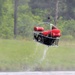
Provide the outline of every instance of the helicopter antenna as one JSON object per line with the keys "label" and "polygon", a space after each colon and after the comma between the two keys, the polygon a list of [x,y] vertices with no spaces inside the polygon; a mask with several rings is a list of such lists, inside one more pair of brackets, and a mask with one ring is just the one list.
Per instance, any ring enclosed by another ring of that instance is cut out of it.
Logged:
{"label": "helicopter antenna", "polygon": [[48,17],[48,20],[50,20],[50,17]]}
{"label": "helicopter antenna", "polygon": [[50,21],[50,17],[48,15],[47,19],[49,23]]}

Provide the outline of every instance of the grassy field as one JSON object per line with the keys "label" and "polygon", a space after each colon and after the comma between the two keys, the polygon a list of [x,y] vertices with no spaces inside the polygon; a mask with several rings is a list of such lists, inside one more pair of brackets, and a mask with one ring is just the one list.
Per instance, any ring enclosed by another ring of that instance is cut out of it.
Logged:
{"label": "grassy field", "polygon": [[44,50],[47,49],[47,46],[40,44],[37,43],[33,41],[21,40],[8,40],[0,39],[0,71],[52,71],[57,70],[55,71],[60,70],[66,70],[64,71],[69,70],[69,71],[71,70],[75,70],[75,41],[60,41],[59,46],[57,47],[49,47],[45,56],[43,60],[41,62],[41,58],[42,59],[44,54]]}

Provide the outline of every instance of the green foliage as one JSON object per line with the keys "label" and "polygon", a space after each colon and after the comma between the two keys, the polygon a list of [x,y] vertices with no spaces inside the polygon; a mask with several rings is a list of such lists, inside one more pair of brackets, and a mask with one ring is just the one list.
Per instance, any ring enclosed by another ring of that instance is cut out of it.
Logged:
{"label": "green foliage", "polygon": [[[19,0],[18,3],[18,9],[17,14],[18,12],[17,19],[18,19],[17,24],[17,28],[18,36],[20,36],[24,38],[25,37],[31,37],[33,31],[33,27],[37,24],[41,22],[46,21],[44,22],[48,21],[47,17],[50,16],[50,22],[53,23],[54,23],[55,11],[55,0],[40,0],[42,1],[38,0]],[[57,24],[58,28],[60,28],[63,36],[64,35],[72,35],[70,36],[75,37],[75,20],[73,19],[75,19],[74,15],[75,17],[75,9],[74,5],[75,7],[74,3],[75,1],[73,0],[72,1],[68,0],[59,0],[59,11],[58,26]],[[3,38],[9,38],[13,37],[14,33],[14,16],[13,18],[14,12],[14,0],[0,0],[0,37]]]}
{"label": "green foliage", "polygon": [[4,6],[2,8],[2,18],[1,16],[2,20],[0,28],[0,37],[7,38],[9,38],[13,36],[13,22],[14,24],[13,19],[13,15],[12,17],[13,13],[13,8],[12,1],[8,0],[5,0],[4,2]]}
{"label": "green foliage", "polygon": [[17,25],[18,29],[18,35],[22,36],[23,37],[31,37],[34,25],[37,23],[35,22],[41,22],[42,21],[40,17],[38,16],[33,15],[31,12],[31,10],[27,4],[22,4],[21,6],[21,2],[18,7],[18,27]]}
{"label": "green foliage", "polygon": [[75,37],[75,33],[74,35],[75,29],[75,20],[71,19],[73,20],[62,20],[62,19],[61,17],[58,21],[58,27],[61,29],[62,35],[70,35],[74,37]]}

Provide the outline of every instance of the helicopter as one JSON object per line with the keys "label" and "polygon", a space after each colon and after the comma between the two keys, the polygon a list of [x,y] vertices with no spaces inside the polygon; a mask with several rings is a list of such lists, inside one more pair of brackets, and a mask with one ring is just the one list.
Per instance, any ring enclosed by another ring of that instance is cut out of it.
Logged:
{"label": "helicopter", "polygon": [[36,26],[34,26],[33,31],[33,36],[34,40],[42,44],[44,44],[48,46],[56,46],[54,45],[58,46],[59,38],[60,40],[61,33],[60,29],[59,29],[54,25],[49,22],[45,22],[41,23]]}

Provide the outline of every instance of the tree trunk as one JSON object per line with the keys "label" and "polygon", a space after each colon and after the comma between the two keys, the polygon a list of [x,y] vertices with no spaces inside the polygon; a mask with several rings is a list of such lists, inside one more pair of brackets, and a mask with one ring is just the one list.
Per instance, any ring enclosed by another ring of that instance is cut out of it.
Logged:
{"label": "tree trunk", "polygon": [[18,4],[18,0],[14,0],[14,38],[16,38],[17,34],[17,10]]}
{"label": "tree trunk", "polygon": [[56,0],[55,11],[55,25],[57,25],[58,13],[59,9],[58,11],[59,0]]}

